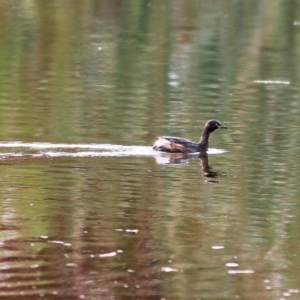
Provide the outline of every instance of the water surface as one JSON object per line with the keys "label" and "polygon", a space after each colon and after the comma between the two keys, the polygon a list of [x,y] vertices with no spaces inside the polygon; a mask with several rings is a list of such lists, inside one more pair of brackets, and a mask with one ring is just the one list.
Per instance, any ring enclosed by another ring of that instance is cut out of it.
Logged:
{"label": "water surface", "polygon": [[[300,86],[299,4],[294,1],[176,1],[29,1],[17,3],[3,2],[0,6],[1,39],[0,54],[0,200],[0,297],[4,299],[288,299],[298,299],[300,288],[299,266],[300,178],[299,136]],[[209,154],[184,156],[157,153],[150,147],[158,135],[175,135],[198,141],[204,122],[215,117],[231,129],[226,131],[216,131],[211,135]]]}

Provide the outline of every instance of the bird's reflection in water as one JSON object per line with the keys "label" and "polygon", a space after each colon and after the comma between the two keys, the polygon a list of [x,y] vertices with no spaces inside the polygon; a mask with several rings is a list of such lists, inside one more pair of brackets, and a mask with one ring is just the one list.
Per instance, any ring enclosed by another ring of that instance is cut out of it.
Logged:
{"label": "bird's reflection in water", "polygon": [[207,152],[200,152],[199,156],[201,165],[202,166],[202,170],[204,174],[204,176],[209,178],[211,178],[206,181],[209,183],[218,183],[219,181],[213,178],[217,178],[219,175],[219,173],[217,172],[212,171],[212,167],[209,164],[208,156]]}
{"label": "bird's reflection in water", "polygon": [[203,176],[210,178],[205,182],[212,183],[216,183],[220,182],[216,179],[219,175],[220,174],[218,172],[212,171],[212,167],[209,165],[209,161],[207,152],[205,151],[195,154],[186,154],[176,153],[172,154],[168,153],[164,153],[160,156],[156,156],[156,162],[159,164],[187,164],[189,160],[199,158],[203,173]]}

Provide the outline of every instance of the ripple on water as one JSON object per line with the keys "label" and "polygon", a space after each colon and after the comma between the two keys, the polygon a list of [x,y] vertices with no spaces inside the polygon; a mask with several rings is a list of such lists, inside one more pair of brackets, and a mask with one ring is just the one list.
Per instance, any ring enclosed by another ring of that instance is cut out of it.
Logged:
{"label": "ripple on water", "polygon": [[[4,159],[18,157],[111,157],[134,156],[161,156],[163,153],[155,151],[150,146],[129,146],[106,144],[66,144],[62,143],[58,144],[50,143],[34,143],[12,142],[0,142],[0,148],[13,148],[14,152],[6,152],[0,153],[0,158]],[[220,149],[209,149],[208,154],[220,154],[226,152],[226,150]],[[23,152],[16,151],[18,148],[27,150]],[[30,152],[35,149],[34,153]],[[83,148],[87,151],[82,151]]]}
{"label": "ripple on water", "polygon": [[[0,297],[13,299],[21,295],[24,297],[37,297],[41,296],[46,297],[50,295],[57,294],[62,295],[75,296],[74,290],[72,290],[72,285],[67,278],[71,278],[73,271],[69,268],[61,268],[62,257],[67,264],[67,257],[56,254],[63,252],[70,252],[69,247],[62,245],[56,245],[48,243],[48,240],[44,238],[24,239],[15,239],[6,240],[1,246],[0,269],[1,276],[0,289]],[[59,260],[60,263],[56,266],[47,262],[49,257],[55,255]],[[61,247],[64,247],[64,251]]]}

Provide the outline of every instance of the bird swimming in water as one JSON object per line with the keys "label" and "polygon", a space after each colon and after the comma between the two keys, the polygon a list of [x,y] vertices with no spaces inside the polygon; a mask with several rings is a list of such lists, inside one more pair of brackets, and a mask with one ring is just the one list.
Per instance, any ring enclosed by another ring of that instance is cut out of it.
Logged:
{"label": "bird swimming in water", "polygon": [[171,153],[192,153],[206,151],[208,150],[209,143],[208,142],[210,134],[217,129],[221,128],[222,129],[228,129],[228,127],[222,124],[216,119],[210,119],[205,125],[201,135],[199,143],[195,143],[186,139],[178,137],[164,136],[160,137],[155,141],[153,145],[153,149],[159,151]]}

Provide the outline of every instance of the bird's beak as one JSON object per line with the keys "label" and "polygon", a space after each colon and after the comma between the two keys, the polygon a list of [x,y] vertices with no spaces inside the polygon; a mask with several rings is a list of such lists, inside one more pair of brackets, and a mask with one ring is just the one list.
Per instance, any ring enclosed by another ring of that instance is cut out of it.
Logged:
{"label": "bird's beak", "polygon": [[229,129],[229,127],[222,124],[220,124],[219,128],[224,129]]}

